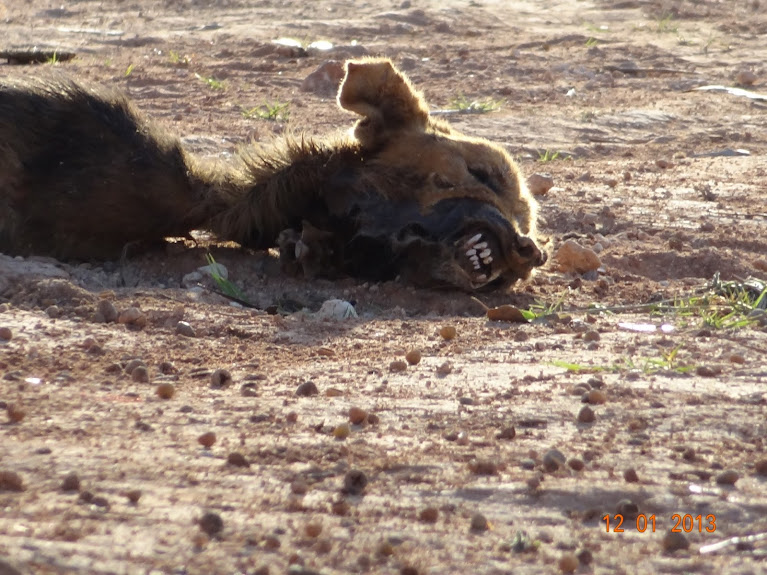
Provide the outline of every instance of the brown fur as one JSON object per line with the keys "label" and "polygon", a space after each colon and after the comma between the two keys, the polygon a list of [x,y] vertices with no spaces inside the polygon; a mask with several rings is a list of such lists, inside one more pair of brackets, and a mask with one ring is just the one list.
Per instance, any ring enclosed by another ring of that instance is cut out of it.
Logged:
{"label": "brown fur", "polygon": [[[354,275],[381,280],[398,276],[417,285],[457,287],[470,290],[522,279],[546,259],[536,244],[536,207],[515,164],[501,147],[455,132],[447,123],[430,117],[424,99],[387,59],[349,61],[338,99],[339,105],[362,116],[350,136],[315,140],[291,138],[266,148],[252,147],[243,150],[237,161],[221,168],[193,158],[173,139],[144,120],[123,97],[66,81],[27,83],[0,82],[0,251],[24,254],[36,253],[81,259],[117,257],[127,243],[183,235],[196,228],[212,229],[220,238],[257,249],[279,245],[286,269],[302,270],[306,275]],[[479,233],[492,252],[492,262],[476,268],[466,257],[466,240]]]}

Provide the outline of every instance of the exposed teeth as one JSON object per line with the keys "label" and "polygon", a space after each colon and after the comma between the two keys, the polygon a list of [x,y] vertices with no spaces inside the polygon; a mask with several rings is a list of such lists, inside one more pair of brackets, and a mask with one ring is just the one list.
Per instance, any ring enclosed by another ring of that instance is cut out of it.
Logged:
{"label": "exposed teeth", "polygon": [[480,281],[484,281],[488,278],[487,277],[485,274],[481,274],[477,276],[477,280]]}
{"label": "exposed teeth", "polygon": [[490,257],[485,258],[482,260],[484,264],[489,265],[493,260],[492,256],[488,256]]}
{"label": "exposed teeth", "polygon": [[474,268],[475,270],[479,270],[480,269],[480,265],[478,262],[474,264]]}
{"label": "exposed teeth", "polygon": [[481,239],[482,235],[483,234],[477,234],[471,238],[466,242],[465,246],[467,247],[471,247]]}
{"label": "exposed teeth", "polygon": [[491,251],[490,249],[484,249],[483,251],[478,254],[480,258],[484,259],[490,256],[492,252]]}
{"label": "exposed teeth", "polygon": [[480,242],[475,245],[474,248],[478,250],[483,250],[488,247],[488,246],[487,242]]}
{"label": "exposed teeth", "polygon": [[468,257],[476,255],[477,252],[476,249],[470,249],[466,251],[465,255]]}

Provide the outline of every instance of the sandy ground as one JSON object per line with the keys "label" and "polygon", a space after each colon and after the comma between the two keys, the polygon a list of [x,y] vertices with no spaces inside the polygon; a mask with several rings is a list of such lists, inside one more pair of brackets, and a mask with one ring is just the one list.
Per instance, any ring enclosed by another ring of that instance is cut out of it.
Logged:
{"label": "sandy ground", "polygon": [[[722,308],[715,296],[699,309],[661,307],[704,292],[717,273],[722,282],[767,277],[767,99],[692,88],[716,84],[767,94],[767,11],[760,1],[453,1],[360,2],[80,0],[66,3],[0,1],[3,49],[34,45],[76,52],[76,59],[32,66],[0,65],[0,74],[65,73],[125,89],[142,110],[182,136],[191,150],[224,158],[252,139],[264,141],[285,131],[319,134],[348,128],[353,118],[335,107],[331,90],[303,91],[304,80],[324,62],[367,54],[389,56],[410,76],[436,110],[449,110],[458,97],[501,103],[494,112],[448,116],[462,131],[504,143],[528,173],[550,174],[555,186],[539,198],[552,253],[568,238],[598,252],[603,268],[584,277],[559,271],[555,259],[531,280],[507,293],[470,295],[414,290],[395,282],[371,286],[354,280],[305,282],[281,276],[273,254],[250,254],[223,245],[212,251],[257,309],[238,308],[210,290],[210,279],[182,278],[204,264],[205,247],[178,244],[124,263],[77,264],[0,257],[0,329],[5,328],[0,354],[0,558],[1,574],[540,573],[767,573],[767,547],[759,540],[713,549],[706,547],[733,537],[767,533],[767,361],[767,321],[757,313],[745,328],[707,326],[704,315]],[[504,304],[559,312],[526,325],[487,321],[483,307]],[[331,297],[354,302],[360,318],[330,322],[313,314]],[[272,121],[245,113],[265,104],[287,105],[288,117]],[[103,321],[132,307],[138,310],[132,324]],[[421,363],[391,366],[418,348]],[[280,38],[294,38],[307,49],[274,44]],[[317,395],[297,395],[298,386],[311,382]],[[594,422],[577,420],[585,405],[594,411]],[[445,325],[456,328],[454,340],[439,335]],[[317,40],[333,43],[329,51],[308,46]]]}

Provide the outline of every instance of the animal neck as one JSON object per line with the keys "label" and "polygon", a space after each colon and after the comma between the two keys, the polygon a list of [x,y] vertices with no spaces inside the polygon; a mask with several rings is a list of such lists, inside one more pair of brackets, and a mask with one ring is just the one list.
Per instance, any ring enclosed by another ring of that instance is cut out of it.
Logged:
{"label": "animal neck", "polygon": [[290,139],[269,148],[251,147],[240,152],[240,164],[227,170],[208,169],[197,178],[205,197],[206,211],[209,216],[205,226],[223,240],[235,241],[245,247],[262,249],[275,246],[278,235],[285,229],[300,229],[304,220],[320,221],[330,216],[328,192],[334,189],[340,174],[362,160],[358,144],[350,140],[319,143],[305,138]]}

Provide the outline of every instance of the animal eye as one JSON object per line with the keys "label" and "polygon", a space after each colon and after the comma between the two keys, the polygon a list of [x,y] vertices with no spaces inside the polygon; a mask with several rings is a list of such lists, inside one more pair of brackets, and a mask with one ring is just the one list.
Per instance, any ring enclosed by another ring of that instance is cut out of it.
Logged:
{"label": "animal eye", "polygon": [[496,180],[485,170],[481,168],[468,168],[469,173],[480,183],[485,186],[491,189],[495,193],[500,195],[500,191]]}

